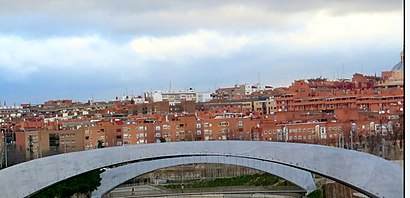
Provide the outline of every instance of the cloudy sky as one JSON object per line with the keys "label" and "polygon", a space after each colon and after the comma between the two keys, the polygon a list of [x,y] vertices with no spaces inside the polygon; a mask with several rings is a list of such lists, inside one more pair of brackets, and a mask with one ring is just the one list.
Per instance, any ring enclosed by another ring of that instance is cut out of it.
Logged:
{"label": "cloudy sky", "polygon": [[403,20],[402,1],[398,0],[322,0],[218,1],[178,1],[90,0],[86,1],[80,0],[1,0],[0,8],[0,101],[7,101],[8,105],[23,103],[36,103],[51,99],[70,99],[85,101],[93,96],[97,100],[108,100],[127,93],[137,95],[144,91],[167,90],[171,81],[172,89],[185,89],[192,87],[200,91],[211,91],[218,87],[225,87],[240,83],[257,83],[259,73],[261,83],[276,86],[288,86],[295,79],[318,77],[322,76],[330,79],[349,77],[356,72],[374,75],[389,69],[399,61],[399,55],[403,45]]}

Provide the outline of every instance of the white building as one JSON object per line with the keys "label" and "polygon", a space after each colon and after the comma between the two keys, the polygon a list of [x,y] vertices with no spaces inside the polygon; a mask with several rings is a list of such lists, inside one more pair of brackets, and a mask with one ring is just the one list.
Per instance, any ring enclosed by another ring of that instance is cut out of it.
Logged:
{"label": "white building", "polygon": [[157,91],[153,93],[151,93],[151,97],[153,102],[158,102],[163,100],[162,93],[158,91]]}
{"label": "white building", "polygon": [[211,92],[198,92],[197,94],[197,98],[196,102],[208,102],[212,99]]}
{"label": "white building", "polygon": [[[146,94],[152,99],[153,102],[165,101],[169,101],[171,103],[177,103],[181,101],[197,101],[197,94],[195,90],[191,89],[190,90],[182,91],[167,91],[165,92],[157,91]],[[210,98],[210,94],[209,92],[209,96]]]}

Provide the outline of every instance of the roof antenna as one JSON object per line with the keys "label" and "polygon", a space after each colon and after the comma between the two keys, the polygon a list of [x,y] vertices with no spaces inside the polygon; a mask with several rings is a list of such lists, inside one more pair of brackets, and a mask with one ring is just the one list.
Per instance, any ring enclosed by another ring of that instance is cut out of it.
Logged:
{"label": "roof antenna", "polygon": [[260,86],[260,73],[258,71],[258,83]]}

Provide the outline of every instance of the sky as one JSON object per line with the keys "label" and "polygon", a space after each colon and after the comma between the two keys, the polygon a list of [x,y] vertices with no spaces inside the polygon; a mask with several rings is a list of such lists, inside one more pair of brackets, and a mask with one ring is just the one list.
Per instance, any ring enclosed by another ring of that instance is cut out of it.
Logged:
{"label": "sky", "polygon": [[323,77],[330,79],[349,78],[356,72],[372,75],[391,69],[400,59],[399,55],[403,47],[403,2],[399,0],[289,0],[221,1],[217,0],[203,1],[175,0],[171,1],[97,0],[35,0],[1,0],[0,8],[0,101],[6,101],[8,106],[23,103],[41,103],[47,100],[68,99],[85,102],[89,99],[106,101],[125,94],[140,95],[144,91],[167,90],[181,90],[193,88],[199,91],[212,91],[220,87],[226,87],[244,83],[253,84],[258,83],[276,86],[288,86],[296,79]]}

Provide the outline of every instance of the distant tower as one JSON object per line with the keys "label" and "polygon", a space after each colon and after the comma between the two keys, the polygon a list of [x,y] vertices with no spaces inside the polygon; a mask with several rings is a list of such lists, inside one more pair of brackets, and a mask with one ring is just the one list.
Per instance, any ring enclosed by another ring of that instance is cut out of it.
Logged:
{"label": "distant tower", "polygon": [[400,62],[395,65],[391,70],[391,71],[396,72],[403,72],[404,62],[404,55],[403,50],[400,54]]}
{"label": "distant tower", "polygon": [[402,50],[400,54],[401,62],[402,64],[404,61],[404,54]]}

